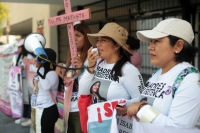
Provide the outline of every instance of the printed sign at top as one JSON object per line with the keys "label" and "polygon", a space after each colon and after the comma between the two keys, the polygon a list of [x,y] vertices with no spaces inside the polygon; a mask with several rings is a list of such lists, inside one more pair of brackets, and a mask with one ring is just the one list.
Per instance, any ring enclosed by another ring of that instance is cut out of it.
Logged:
{"label": "printed sign at top", "polygon": [[87,19],[89,19],[91,15],[90,14],[90,9],[86,9],[74,12],[72,12],[71,8],[71,4],[70,0],[64,0],[64,4],[65,12],[66,14],[58,16],[53,17],[48,19],[48,22],[49,26],[54,26],[63,24],[67,24],[68,34],[70,48],[72,60],[74,59],[72,58],[77,56],[77,50],[75,42],[73,24],[73,22],[79,21]]}
{"label": "printed sign at top", "polygon": [[78,11],[74,12],[73,12],[58,16],[53,17],[48,19],[48,22],[49,26],[53,26],[58,25],[70,23],[77,21],[88,19],[90,18],[90,9],[85,9],[83,10]]}

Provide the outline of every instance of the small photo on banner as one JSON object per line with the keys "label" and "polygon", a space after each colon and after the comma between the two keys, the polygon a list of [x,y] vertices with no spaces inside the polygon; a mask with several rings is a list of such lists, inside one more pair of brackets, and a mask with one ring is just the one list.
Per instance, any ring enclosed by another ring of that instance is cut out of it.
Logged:
{"label": "small photo on banner", "polygon": [[105,80],[98,78],[93,78],[93,80],[89,87],[90,91],[90,95],[91,94],[93,98],[92,99],[92,103],[94,104],[107,101],[107,99],[106,101],[107,97],[108,89],[105,88],[109,88],[111,81],[107,80]]}
{"label": "small photo on banner", "polygon": [[20,118],[22,113],[22,87],[21,89],[22,84],[21,69],[20,67],[10,67],[9,73],[8,90],[10,101],[12,116],[14,118]]}

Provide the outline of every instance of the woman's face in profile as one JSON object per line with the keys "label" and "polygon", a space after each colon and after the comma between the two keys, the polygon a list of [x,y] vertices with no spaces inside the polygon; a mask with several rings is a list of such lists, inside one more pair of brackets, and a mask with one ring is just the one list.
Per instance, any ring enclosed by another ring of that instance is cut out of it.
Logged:
{"label": "woman's face in profile", "polygon": [[22,51],[22,46],[19,46],[18,49],[18,53],[21,53]]}
{"label": "woman's face in profile", "polygon": [[111,38],[107,37],[98,37],[97,40],[97,45],[99,56],[103,59],[107,60],[113,57],[114,54],[116,54],[116,50],[119,48],[115,47],[114,43]]}
{"label": "woman's face in profile", "polygon": [[99,90],[100,83],[98,82],[94,84],[92,90],[93,92],[97,92],[98,88]]}
{"label": "woman's face in profile", "polygon": [[42,65],[38,63],[35,57],[34,59],[34,63],[37,69],[38,68],[41,66]]}
{"label": "woman's face in profile", "polygon": [[75,37],[75,42],[78,50],[81,50],[83,48],[84,44],[84,35],[80,32],[76,30],[74,31]]}
{"label": "woman's face in profile", "polygon": [[174,63],[175,59],[174,60],[175,56],[175,48],[170,45],[170,41],[168,37],[163,37],[165,38],[153,39],[152,39],[148,47],[148,49],[150,52],[150,58],[151,64],[162,68]]}

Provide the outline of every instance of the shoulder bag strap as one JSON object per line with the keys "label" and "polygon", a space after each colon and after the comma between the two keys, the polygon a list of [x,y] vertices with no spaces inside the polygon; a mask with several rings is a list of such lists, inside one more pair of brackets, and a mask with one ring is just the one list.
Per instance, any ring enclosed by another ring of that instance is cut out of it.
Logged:
{"label": "shoulder bag strap", "polygon": [[198,73],[198,69],[197,69],[194,67],[187,67],[189,68],[185,68],[177,77],[172,87],[172,97],[174,98],[175,93],[178,89],[178,88],[183,80],[188,74],[193,73]]}

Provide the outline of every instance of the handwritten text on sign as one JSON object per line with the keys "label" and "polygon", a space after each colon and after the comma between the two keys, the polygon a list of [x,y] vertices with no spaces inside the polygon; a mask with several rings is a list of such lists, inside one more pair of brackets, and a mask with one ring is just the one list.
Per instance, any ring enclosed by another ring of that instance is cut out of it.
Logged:
{"label": "handwritten text on sign", "polygon": [[77,56],[77,52],[74,37],[75,39],[74,34],[74,28],[72,23],[67,25],[68,32],[68,36],[70,45],[71,57],[76,57]]}
{"label": "handwritten text on sign", "polygon": [[62,25],[60,24],[71,23],[77,21],[88,19],[90,18],[90,9],[84,9],[84,10],[73,12],[58,16],[53,17],[48,19],[49,26]]}

